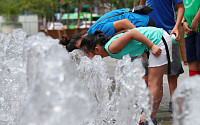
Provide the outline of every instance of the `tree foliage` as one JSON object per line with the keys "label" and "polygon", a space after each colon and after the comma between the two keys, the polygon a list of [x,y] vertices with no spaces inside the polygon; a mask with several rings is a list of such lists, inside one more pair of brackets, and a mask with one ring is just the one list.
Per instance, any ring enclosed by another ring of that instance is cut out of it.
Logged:
{"label": "tree foliage", "polygon": [[20,13],[20,8],[19,10],[20,6],[20,2],[19,4],[20,0],[3,0],[1,1],[0,2],[0,13],[3,15],[12,15],[10,14],[15,15]]}
{"label": "tree foliage", "polygon": [[[77,8],[82,5],[85,4],[92,4],[93,6],[97,6],[104,7],[102,6],[106,3],[108,3],[118,9],[119,8],[124,8],[126,4],[127,6],[127,8],[133,8],[133,5],[135,0],[62,0],[62,3],[61,0],[1,0],[0,3],[0,14],[24,14],[24,12],[30,12],[34,14],[44,15],[43,14],[43,12],[46,11],[51,11],[53,7],[54,10],[58,7],[65,5],[69,5],[69,4],[74,6]],[[138,2],[140,1],[138,0],[137,0]]]}
{"label": "tree foliage", "polygon": [[[94,9],[94,7],[98,7],[101,12],[102,15],[106,13],[104,12],[105,8],[105,5],[110,7],[110,11],[113,9],[125,8],[125,7],[129,8],[133,8],[134,4],[134,1],[140,2],[138,1],[140,0],[0,0],[0,15],[10,15],[29,14],[36,14],[40,17],[50,21],[54,21],[54,15],[57,11],[58,13],[58,8],[62,8],[64,14],[65,13],[74,12],[74,8],[78,8],[78,13],[80,13],[83,9],[83,11],[87,11],[92,13]],[[84,5],[86,4],[90,5],[90,8],[83,8],[83,4]],[[70,9],[70,6],[72,6],[74,7]],[[78,24],[80,23],[79,21]]]}

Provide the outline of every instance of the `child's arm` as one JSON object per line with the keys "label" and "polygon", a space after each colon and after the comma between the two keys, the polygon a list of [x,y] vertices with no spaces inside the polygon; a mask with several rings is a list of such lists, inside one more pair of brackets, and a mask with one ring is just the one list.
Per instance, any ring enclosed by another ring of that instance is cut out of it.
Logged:
{"label": "child's arm", "polygon": [[113,24],[115,31],[116,32],[126,29],[132,29],[137,27],[133,24],[127,19],[123,19],[121,20],[120,20],[113,22]]}
{"label": "child's arm", "polygon": [[179,40],[180,38],[179,27],[181,23],[181,21],[183,17],[185,10],[183,2],[179,2],[181,3],[177,3],[176,5],[178,9],[177,14],[177,18],[176,23],[170,34],[171,36],[174,32],[176,35],[176,36],[175,40]]}
{"label": "child's arm", "polygon": [[162,50],[156,45],[148,39],[148,38],[138,31],[133,29],[134,30],[131,30],[125,33],[111,43],[109,47],[109,51],[114,54],[114,53],[118,53],[133,39],[140,42],[144,44],[151,49],[154,56],[157,57],[161,54]]}
{"label": "child's arm", "polygon": [[200,9],[199,7],[199,9],[191,24],[192,31],[197,33],[198,26],[199,24],[197,23],[199,23]]}
{"label": "child's arm", "polygon": [[146,4],[146,0],[140,0],[140,4],[138,5],[145,5]]}
{"label": "child's arm", "polygon": [[[185,32],[186,35],[190,35],[188,34],[192,33],[192,31],[189,26],[187,22],[183,22],[183,28]],[[184,20],[185,20],[184,16],[183,19]]]}

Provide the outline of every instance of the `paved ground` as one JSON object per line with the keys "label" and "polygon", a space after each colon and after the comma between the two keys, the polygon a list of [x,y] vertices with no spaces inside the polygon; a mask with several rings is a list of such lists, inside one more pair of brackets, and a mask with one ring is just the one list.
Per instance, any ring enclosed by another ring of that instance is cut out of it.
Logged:
{"label": "paved ground", "polygon": [[[171,124],[173,120],[172,119],[172,115],[174,115],[168,112],[168,111],[170,96],[169,92],[169,88],[166,74],[164,77],[163,87],[164,89],[163,98],[158,111],[157,116],[157,120],[158,118],[159,125],[171,125]],[[104,57],[104,60],[106,63],[108,67],[108,72],[110,75],[112,77],[114,69],[115,69],[115,65],[116,61],[115,59],[111,59],[110,57],[106,57],[105,59]],[[183,80],[188,77],[188,66],[183,64],[182,65],[184,69],[184,73],[179,76],[178,83],[179,83]]]}

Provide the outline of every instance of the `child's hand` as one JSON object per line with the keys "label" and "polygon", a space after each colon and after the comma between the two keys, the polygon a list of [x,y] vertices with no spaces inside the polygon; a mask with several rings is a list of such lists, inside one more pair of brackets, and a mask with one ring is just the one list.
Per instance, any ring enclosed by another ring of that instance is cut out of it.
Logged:
{"label": "child's hand", "polygon": [[157,57],[161,54],[162,50],[161,48],[154,44],[151,48],[152,54],[156,57]]}
{"label": "child's hand", "polygon": [[186,22],[184,23],[183,24],[183,28],[184,30],[186,35],[190,35],[188,34],[192,33],[192,31],[189,26],[187,22]]}
{"label": "child's hand", "polygon": [[178,28],[176,28],[174,27],[170,34],[171,37],[172,34],[176,34],[176,36],[174,40],[176,41],[180,40],[180,37]]}
{"label": "child's hand", "polygon": [[192,31],[196,33],[197,33],[198,26],[199,24],[198,25],[199,21],[197,20],[198,21],[194,20],[193,20],[191,24]]}

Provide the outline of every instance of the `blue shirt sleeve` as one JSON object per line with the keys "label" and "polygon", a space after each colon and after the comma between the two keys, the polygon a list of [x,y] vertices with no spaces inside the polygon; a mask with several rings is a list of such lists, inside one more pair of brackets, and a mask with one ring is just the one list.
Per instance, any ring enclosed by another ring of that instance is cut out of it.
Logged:
{"label": "blue shirt sleeve", "polygon": [[173,0],[174,4],[177,4],[183,2],[183,0]]}
{"label": "blue shirt sleeve", "polygon": [[101,30],[104,34],[107,39],[108,37],[114,35],[116,33],[114,27],[113,22],[109,22],[105,24],[104,24]]}
{"label": "blue shirt sleeve", "polygon": [[114,27],[113,22],[108,22],[106,23],[102,23],[99,25],[94,25],[91,27],[90,28],[87,32],[89,34],[95,34],[93,33],[97,30],[101,30],[104,34],[107,39],[108,37],[114,35],[116,33]]}

